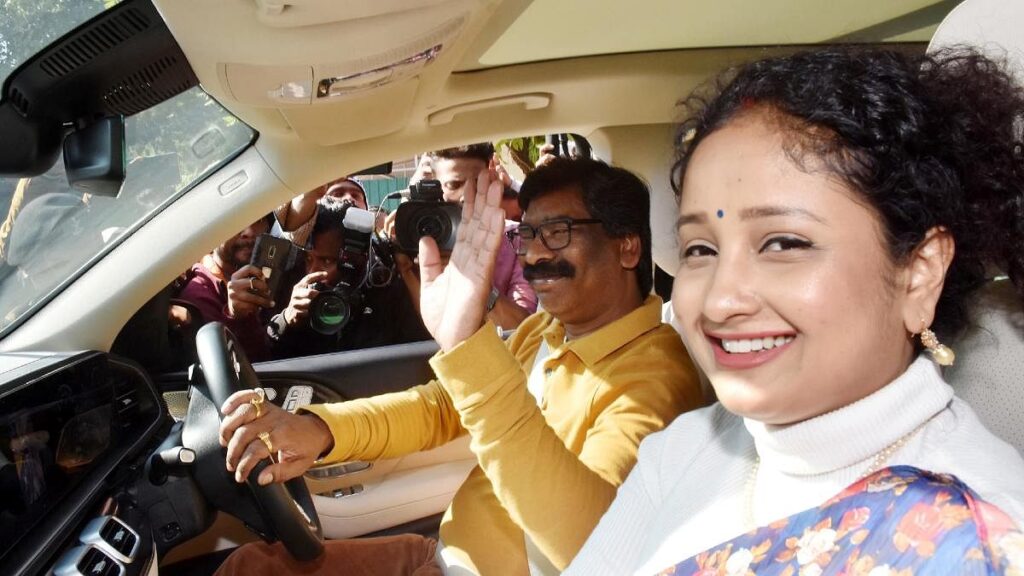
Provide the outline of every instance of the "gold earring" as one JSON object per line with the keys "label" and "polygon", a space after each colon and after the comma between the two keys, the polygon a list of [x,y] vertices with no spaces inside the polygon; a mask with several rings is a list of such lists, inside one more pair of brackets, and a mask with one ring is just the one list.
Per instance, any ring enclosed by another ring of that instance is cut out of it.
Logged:
{"label": "gold earring", "polygon": [[935,334],[931,330],[924,326],[924,322],[922,322],[923,329],[920,334],[922,344],[929,352],[940,366],[950,366],[954,364],[955,358],[954,352],[948,347],[940,343]]}

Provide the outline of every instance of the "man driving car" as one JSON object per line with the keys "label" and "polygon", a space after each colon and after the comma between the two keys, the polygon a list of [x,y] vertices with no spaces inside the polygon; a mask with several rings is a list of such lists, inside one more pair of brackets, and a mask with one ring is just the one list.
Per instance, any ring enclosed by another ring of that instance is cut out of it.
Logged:
{"label": "man driving car", "polygon": [[[318,568],[344,574],[405,574],[434,569],[433,558],[448,573],[512,574],[553,573],[565,568],[600,518],[635,461],[640,439],[702,402],[695,372],[675,331],[660,322],[660,299],[650,294],[652,279],[648,190],[633,174],[597,161],[560,159],[531,173],[522,187],[523,224],[514,230],[525,274],[540,298],[544,310],[527,318],[506,343],[501,341],[492,323],[484,321],[491,280],[505,225],[500,203],[503,188],[493,171],[483,171],[466,195],[458,241],[446,266],[432,238],[420,239],[421,316],[442,351],[430,360],[438,379],[406,391],[342,403],[310,406],[298,416],[272,406],[259,409],[257,393],[242,390],[224,403],[220,442],[227,447],[227,467],[243,482],[257,462],[272,456],[275,461],[257,479],[261,485],[297,477],[315,463],[388,458],[436,447],[468,433],[478,464],[457,493],[442,522],[439,542],[415,536],[394,539],[327,542],[326,553],[311,566],[296,564],[279,545],[251,544],[240,548],[221,568],[221,573],[269,574]],[[375,547],[371,562],[365,564],[367,547]]]}

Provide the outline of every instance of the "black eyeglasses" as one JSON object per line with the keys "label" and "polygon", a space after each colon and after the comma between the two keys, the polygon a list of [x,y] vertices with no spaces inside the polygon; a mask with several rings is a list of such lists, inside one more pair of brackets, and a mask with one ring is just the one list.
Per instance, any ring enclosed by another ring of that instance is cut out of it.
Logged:
{"label": "black eyeglasses", "polygon": [[[525,255],[530,242],[539,236],[544,246],[549,250],[556,251],[563,249],[569,245],[571,241],[572,227],[577,225],[596,224],[603,222],[598,219],[576,219],[568,217],[548,221],[535,227],[525,224],[520,224],[517,228],[507,231],[507,236],[516,248],[517,255]],[[517,244],[516,237],[521,240]]]}

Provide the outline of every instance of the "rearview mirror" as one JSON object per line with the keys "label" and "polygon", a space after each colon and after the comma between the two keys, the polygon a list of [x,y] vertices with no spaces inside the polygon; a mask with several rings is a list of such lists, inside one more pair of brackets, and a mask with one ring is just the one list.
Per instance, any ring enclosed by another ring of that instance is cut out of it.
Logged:
{"label": "rearview mirror", "polygon": [[75,190],[99,196],[117,197],[122,187],[126,173],[125,128],[124,116],[109,116],[70,132],[65,138],[63,146],[64,164],[69,184]]}

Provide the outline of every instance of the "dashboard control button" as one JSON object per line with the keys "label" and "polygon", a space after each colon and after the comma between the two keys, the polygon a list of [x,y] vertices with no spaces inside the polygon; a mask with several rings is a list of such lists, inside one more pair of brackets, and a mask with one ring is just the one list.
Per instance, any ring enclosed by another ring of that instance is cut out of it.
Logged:
{"label": "dashboard control button", "polygon": [[164,542],[171,542],[179,537],[182,533],[181,526],[176,522],[170,522],[160,527],[159,530],[160,535]]}
{"label": "dashboard control button", "polygon": [[54,576],[122,576],[126,573],[125,566],[99,548],[91,544],[76,547],[65,553],[54,568],[53,572]]}
{"label": "dashboard control button", "polygon": [[137,533],[121,519],[113,516],[103,516],[94,519],[87,524],[80,538],[82,543],[92,545],[102,550],[109,555],[123,563],[130,564],[135,558],[139,548],[140,539]]}

